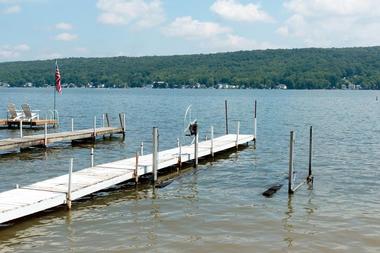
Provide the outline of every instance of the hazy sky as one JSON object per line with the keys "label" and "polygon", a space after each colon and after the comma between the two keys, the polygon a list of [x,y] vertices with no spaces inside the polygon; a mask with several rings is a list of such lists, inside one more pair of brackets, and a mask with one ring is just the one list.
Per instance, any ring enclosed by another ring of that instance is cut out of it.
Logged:
{"label": "hazy sky", "polygon": [[273,48],[326,47],[371,46],[380,45],[380,4],[378,0],[217,0],[0,0],[0,61],[10,61],[44,59],[67,57],[167,55],[180,54],[204,53]]}

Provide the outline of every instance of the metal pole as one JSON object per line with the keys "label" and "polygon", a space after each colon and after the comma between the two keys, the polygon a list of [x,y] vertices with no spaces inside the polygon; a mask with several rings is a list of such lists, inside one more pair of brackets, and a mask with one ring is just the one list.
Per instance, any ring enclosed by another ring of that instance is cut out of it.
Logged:
{"label": "metal pole", "polygon": [[211,156],[214,157],[214,128],[215,127],[211,126],[211,135],[210,133],[211,137],[210,141],[211,143],[211,148],[210,153],[211,151]]}
{"label": "metal pole", "polygon": [[196,123],[195,122],[196,126],[195,137],[194,152],[194,167],[197,167],[198,165],[198,140],[199,142],[198,138],[199,134],[198,128],[198,124]]}
{"label": "metal pole", "polygon": [[74,118],[71,118],[71,130],[73,133],[74,129]]}
{"label": "metal pole", "polygon": [[227,100],[225,100],[225,133],[228,134],[228,107]]}
{"label": "metal pole", "polygon": [[94,148],[91,148],[90,154],[91,160],[91,167],[94,167]]}
{"label": "metal pole", "polygon": [[71,158],[70,162],[70,166],[68,182],[68,187],[67,198],[66,200],[68,209],[71,209],[71,195],[72,179],[73,163],[73,158]]}
{"label": "metal pole", "polygon": [[313,131],[312,126],[310,126],[309,143],[309,162],[308,175],[307,180],[308,182],[312,182],[313,181],[312,176],[312,147]]}
{"label": "metal pole", "polygon": [[47,147],[47,123],[45,123],[44,128],[44,146]]}
{"label": "metal pole", "polygon": [[54,125],[55,127],[56,115],[56,87],[55,85],[53,86],[54,92],[54,108],[53,113]]}
{"label": "metal pole", "polygon": [[94,140],[96,137],[96,116],[94,116],[93,128],[94,130]]}
{"label": "metal pole", "polygon": [[256,147],[256,143],[257,129],[257,102],[255,99],[254,106],[254,123],[253,121],[254,125],[254,144]]}
{"label": "metal pole", "polygon": [[138,176],[139,178],[138,171],[139,155],[138,151],[137,153],[136,151],[136,157],[135,164],[136,162],[134,177],[135,175],[135,183],[137,186],[138,182]]}
{"label": "metal pole", "polygon": [[158,162],[158,129],[157,127],[153,127],[153,157],[152,155],[153,162],[152,160],[153,170],[154,182],[158,181],[157,180],[157,176]]}
{"label": "metal pole", "polygon": [[20,138],[23,138],[23,121],[21,118],[20,123]]}
{"label": "metal pole", "polygon": [[291,194],[293,193],[292,185],[293,181],[293,154],[294,144],[295,134],[292,130],[290,133],[290,141],[289,158],[289,164],[288,185],[288,193]]}
{"label": "metal pole", "polygon": [[240,121],[237,121],[237,127],[236,142],[236,148],[238,149],[239,142],[239,138],[240,126]]}
{"label": "metal pole", "polygon": [[140,155],[143,156],[144,152],[144,144],[145,143],[141,142],[140,147]]}

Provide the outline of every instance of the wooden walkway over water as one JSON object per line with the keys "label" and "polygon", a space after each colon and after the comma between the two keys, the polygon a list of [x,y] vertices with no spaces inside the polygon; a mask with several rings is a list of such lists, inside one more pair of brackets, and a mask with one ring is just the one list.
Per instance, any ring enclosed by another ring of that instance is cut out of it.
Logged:
{"label": "wooden walkway over water", "polygon": [[[66,204],[71,206],[71,202],[82,197],[110,187],[134,178],[153,172],[154,167],[154,159],[152,154],[140,156],[137,160],[135,157],[127,159],[99,165],[84,169],[43,181],[4,192],[0,193],[0,223],[4,223],[51,208]],[[255,139],[253,135],[228,134],[223,136],[198,143],[198,149],[195,148],[195,144],[179,147],[163,151],[157,153],[157,163],[156,168],[159,170],[172,166],[177,166],[180,158],[182,163],[186,162],[190,162],[196,159],[195,154],[200,158],[209,156],[213,154],[243,145]],[[89,132],[81,134],[91,137],[93,133]],[[98,135],[102,134],[99,128]]]}
{"label": "wooden walkway over water", "polygon": [[[44,127],[46,123],[47,125],[48,126],[54,126],[58,124],[58,122],[57,120],[47,119],[33,119],[31,120],[22,120],[22,122],[23,126],[36,127]],[[14,120],[4,119],[0,119],[0,127],[5,128],[19,128],[21,123],[21,120]]]}
{"label": "wooden walkway over water", "polygon": [[109,135],[116,134],[125,134],[123,127],[101,127],[94,129],[95,128],[89,129],[79,130],[54,133],[47,134],[47,133],[35,135],[25,136],[18,138],[14,138],[4,139],[0,140],[0,150],[9,150],[22,149],[30,147],[45,147],[53,143],[58,142],[73,141],[89,139],[94,139],[99,136]]}

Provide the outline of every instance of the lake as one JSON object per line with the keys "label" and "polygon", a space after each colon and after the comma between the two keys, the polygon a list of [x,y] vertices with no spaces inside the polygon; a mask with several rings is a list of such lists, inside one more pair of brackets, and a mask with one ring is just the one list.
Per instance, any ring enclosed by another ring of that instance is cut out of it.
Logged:
{"label": "lake", "polygon": [[[200,252],[380,252],[380,207],[378,190],[380,186],[380,101],[375,100],[380,91],[304,90],[225,90],[85,89],[66,89],[56,98],[61,127],[49,131],[71,130],[71,118],[75,118],[75,129],[92,128],[94,115],[100,126],[103,113],[110,113],[112,125],[118,125],[118,112],[126,112],[127,131],[125,140],[117,136],[106,140],[99,139],[95,144],[95,164],[132,157],[144,141],[145,152],[151,152],[152,126],[158,126],[160,133],[160,150],[175,147],[177,137],[185,144],[189,139],[183,136],[185,109],[192,103],[192,117],[198,120],[201,140],[210,135],[210,126],[214,126],[216,135],[224,134],[224,99],[229,101],[229,132],[236,131],[237,120],[241,121],[241,133],[253,134],[253,101],[258,100],[257,149],[252,145],[238,151],[220,154],[215,161],[203,161],[197,169],[189,168],[175,177],[173,183],[154,192],[149,186],[138,190],[123,188],[101,192],[73,203],[73,209],[69,212],[63,206],[0,228],[0,252],[7,252]],[[74,171],[90,165],[90,145],[72,146],[68,143],[60,143],[46,149],[34,149],[19,153],[8,153],[0,155],[0,192],[12,189],[17,184],[24,185],[68,173],[70,158],[74,158]],[[288,171],[289,131],[296,131],[295,164],[298,179],[306,176],[308,165],[308,133],[311,125],[314,132],[313,171],[315,177],[313,190],[305,185],[292,196],[288,196],[286,185],[271,198],[265,198],[260,194],[272,185],[284,181]],[[0,115],[6,118],[6,105],[13,101],[20,109],[22,103],[29,103],[33,109],[39,109],[42,117],[53,107],[53,90],[49,89],[0,88]],[[18,136],[20,131],[3,129],[0,133],[0,139]],[[35,134],[44,131],[25,129],[24,135]]]}

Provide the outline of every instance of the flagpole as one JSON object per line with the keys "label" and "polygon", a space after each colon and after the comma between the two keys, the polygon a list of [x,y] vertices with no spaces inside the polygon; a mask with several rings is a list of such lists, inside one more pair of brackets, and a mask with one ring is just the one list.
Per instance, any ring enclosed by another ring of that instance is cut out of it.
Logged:
{"label": "flagpole", "polygon": [[[56,88],[56,82],[54,79],[54,86],[53,84],[54,94],[54,102],[53,115],[54,123],[54,127],[56,127],[56,91],[57,93]],[[56,69],[57,67],[57,59],[55,63]]]}

